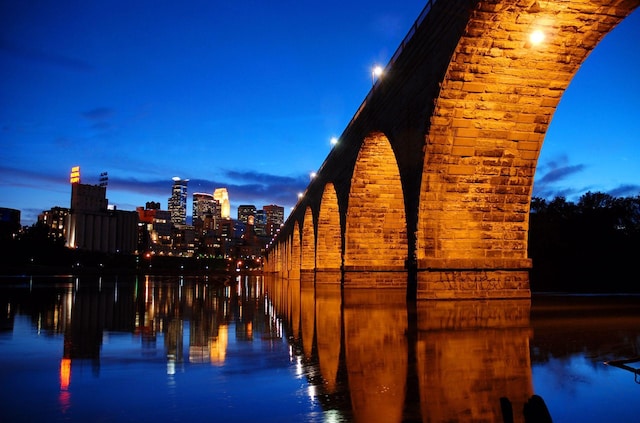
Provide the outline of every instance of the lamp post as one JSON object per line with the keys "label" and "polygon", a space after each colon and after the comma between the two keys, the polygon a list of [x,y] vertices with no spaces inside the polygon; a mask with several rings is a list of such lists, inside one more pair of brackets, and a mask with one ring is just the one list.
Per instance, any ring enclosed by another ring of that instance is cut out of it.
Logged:
{"label": "lamp post", "polygon": [[531,33],[529,38],[531,42],[534,46],[538,45],[544,41],[545,37],[545,35],[543,31],[539,29],[537,29]]}
{"label": "lamp post", "polygon": [[375,85],[376,78],[379,78],[383,73],[383,69],[381,66],[377,65],[373,67],[371,75],[372,77],[372,85]]}

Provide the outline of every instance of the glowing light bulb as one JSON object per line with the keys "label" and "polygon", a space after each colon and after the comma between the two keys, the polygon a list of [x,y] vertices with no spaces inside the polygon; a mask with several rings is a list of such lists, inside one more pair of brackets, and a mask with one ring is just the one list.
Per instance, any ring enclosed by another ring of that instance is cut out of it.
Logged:
{"label": "glowing light bulb", "polygon": [[543,42],[545,38],[545,33],[541,30],[534,30],[530,35],[530,40],[533,45],[538,45]]}

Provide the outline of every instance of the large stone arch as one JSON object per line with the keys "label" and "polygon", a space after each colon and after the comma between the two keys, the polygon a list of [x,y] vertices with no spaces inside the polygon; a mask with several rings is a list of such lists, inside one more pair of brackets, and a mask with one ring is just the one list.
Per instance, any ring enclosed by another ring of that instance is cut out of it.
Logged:
{"label": "large stone arch", "polygon": [[300,279],[301,250],[301,240],[299,227],[299,223],[295,222],[291,236],[291,241],[289,275],[289,279]]}
{"label": "large stone arch", "polygon": [[[353,280],[366,280],[372,272],[400,269],[400,258],[390,263],[383,245],[369,242],[364,233],[384,233],[384,220],[395,216],[389,211],[379,209],[379,190],[386,190],[376,174],[387,162],[373,154],[363,160],[363,152],[371,148],[378,130],[396,155],[382,152],[399,170],[402,183],[397,185],[404,198],[404,238],[394,246],[408,246],[402,254],[411,270],[417,270],[417,285],[410,271],[408,291],[417,286],[417,298],[529,298],[528,218],[534,174],[544,136],[561,97],[581,64],[602,38],[640,4],[640,0],[564,0],[560,1],[510,0],[451,0],[429,2],[387,66],[384,77],[376,82],[314,178],[282,229],[282,260],[286,270],[292,260],[289,247],[294,225],[302,221],[307,206],[322,214],[326,181],[334,182],[342,233],[342,262],[344,285],[363,286]],[[318,216],[316,269],[325,266],[320,250],[323,236],[322,218]],[[543,43],[534,47],[528,36],[539,26],[547,34]],[[370,185],[357,185],[370,178]],[[378,210],[375,216],[363,216]]]}
{"label": "large stone arch", "polygon": [[308,206],[306,209],[302,226],[301,253],[301,271],[311,271],[315,269],[316,265],[316,254],[315,256],[316,243],[312,209]]}
{"label": "large stone arch", "polygon": [[389,141],[383,133],[373,132],[364,139],[355,164],[350,186],[345,229],[344,270],[389,271],[404,270],[408,252],[406,220],[403,191],[397,162]]}
{"label": "large stone arch", "polygon": [[317,228],[316,257],[316,263],[317,269],[321,271],[330,270],[340,270],[342,265],[342,238],[340,220],[340,215],[337,196],[333,183],[330,182],[325,185],[320,204],[319,214]]}
{"label": "large stone arch", "polygon": [[289,238],[289,240],[285,239],[280,245],[282,246],[282,253],[281,253],[283,264],[282,268],[283,276],[288,277],[291,267],[291,242]]}
{"label": "large stone arch", "polygon": [[[531,265],[527,253],[529,213],[535,169],[546,131],[562,95],[580,66],[599,41],[638,6],[638,0],[578,0],[539,2],[513,1],[478,2],[452,57],[435,103],[425,144],[425,154],[419,204],[416,249],[418,266],[418,297],[428,298],[447,297],[528,296],[528,269]],[[536,46],[529,37],[536,29],[544,33],[544,40]]]}
{"label": "large stone arch", "polygon": [[275,266],[275,271],[281,273],[285,270],[284,267],[284,256],[283,251],[284,249],[284,245],[280,243],[276,244],[277,248],[276,253],[276,258],[277,262]]}

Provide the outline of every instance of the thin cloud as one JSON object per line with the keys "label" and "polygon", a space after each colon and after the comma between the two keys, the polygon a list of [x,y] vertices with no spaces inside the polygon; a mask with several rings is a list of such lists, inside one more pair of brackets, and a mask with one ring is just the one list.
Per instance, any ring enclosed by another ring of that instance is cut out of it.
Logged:
{"label": "thin cloud", "polygon": [[106,107],[98,107],[81,113],[84,118],[91,120],[95,120],[102,121],[111,118],[115,113],[114,109]]}
{"label": "thin cloud", "polygon": [[271,185],[293,184],[297,184],[306,178],[304,176],[292,177],[283,176],[251,171],[226,170],[225,175],[231,179],[241,181],[249,181]]}
{"label": "thin cloud", "polygon": [[86,72],[93,71],[94,67],[88,63],[77,59],[61,55],[55,53],[51,53],[34,48],[16,44],[9,41],[0,39],[0,50],[10,56],[20,59],[44,64],[57,67],[61,67],[70,70],[81,72]]}
{"label": "thin cloud", "polygon": [[630,184],[622,184],[608,192],[611,196],[616,197],[627,197],[640,196],[640,185]]}
{"label": "thin cloud", "polygon": [[92,124],[90,128],[96,131],[106,132],[111,130],[115,128],[114,127],[111,123],[100,121],[102,122],[97,122],[93,124]]}
{"label": "thin cloud", "polygon": [[[228,181],[199,179],[188,179],[188,189],[190,193],[197,192],[213,193],[214,189],[223,187],[227,189],[233,202],[250,202],[265,201],[269,203],[288,202],[295,201],[298,192],[305,189],[308,183],[308,176],[302,175],[298,177],[286,177],[248,171],[229,171],[226,176],[232,175],[235,179],[247,183],[232,183]],[[132,178],[109,177],[108,184],[109,191],[116,191],[148,195],[151,200],[157,201],[157,197],[164,199],[170,196],[172,183],[170,179],[143,180]]]}
{"label": "thin cloud", "polygon": [[150,180],[146,181],[135,178],[126,178],[112,177],[108,175],[107,187],[109,191],[114,191],[127,192],[137,194],[149,195],[149,201],[157,201],[156,197],[160,197],[164,199],[168,198],[171,194],[171,180],[164,179],[160,180]]}
{"label": "thin cloud", "polygon": [[47,173],[33,169],[38,169],[37,167],[15,168],[13,167],[0,165],[0,185],[6,185],[21,187],[40,187],[62,183],[67,184],[68,174],[63,172],[56,174]]}
{"label": "thin cloud", "polygon": [[555,168],[550,170],[541,177],[538,182],[545,184],[557,183],[558,182],[566,179],[570,176],[581,172],[587,167],[581,164],[579,165],[574,165],[566,166]]}
{"label": "thin cloud", "polygon": [[545,163],[538,165],[538,171],[541,176],[534,181],[533,196],[535,197],[548,198],[563,197],[567,198],[579,195],[584,192],[589,190],[589,187],[583,187],[579,188],[562,186],[561,183],[576,174],[583,172],[586,168],[584,164],[573,165],[569,164],[569,158],[565,155],[561,155],[550,159]]}
{"label": "thin cloud", "polygon": [[540,187],[536,185],[533,190],[533,197],[538,197],[543,198],[550,199],[558,197],[570,198],[581,195],[583,193],[590,190],[588,189],[580,189],[561,187],[563,188],[551,187]]}

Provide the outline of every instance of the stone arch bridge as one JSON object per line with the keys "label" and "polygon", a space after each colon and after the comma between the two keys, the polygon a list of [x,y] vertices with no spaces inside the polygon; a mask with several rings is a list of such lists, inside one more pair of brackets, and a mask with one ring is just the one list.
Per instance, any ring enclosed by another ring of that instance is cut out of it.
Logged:
{"label": "stone arch bridge", "polygon": [[[430,0],[330,153],[268,249],[265,270],[287,279],[299,279],[301,275],[340,272],[339,282],[345,287],[406,287],[409,294],[418,299],[461,298],[528,298],[531,262],[527,252],[530,204],[535,170],[545,135],[560,99],[582,63],[603,37],[640,5],[640,0]],[[407,278],[382,276],[406,272]]]}

